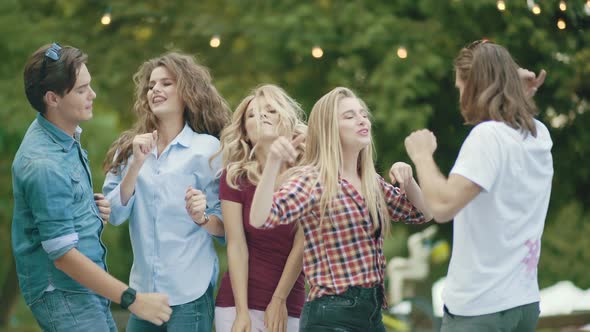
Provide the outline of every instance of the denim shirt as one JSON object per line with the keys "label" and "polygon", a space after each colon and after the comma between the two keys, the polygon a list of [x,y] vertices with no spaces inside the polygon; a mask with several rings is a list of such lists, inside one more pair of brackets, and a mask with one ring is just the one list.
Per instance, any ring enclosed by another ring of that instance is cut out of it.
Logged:
{"label": "denim shirt", "polygon": [[207,197],[207,214],[221,217],[218,173],[221,167],[220,158],[216,158],[211,165],[209,159],[219,149],[220,143],[215,137],[195,132],[186,124],[183,129],[158,156],[156,148],[146,158],[138,174],[133,195],[124,206],[121,201],[120,184],[128,169],[122,166],[117,174],[110,172],[106,176],[102,191],[111,204],[110,224],[119,225],[129,218],[129,229],[134,258],[130,276],[130,286],[141,292],[162,292],[168,295],[170,305],[185,304],[201,297],[211,285],[215,285],[219,268],[218,259],[213,244],[213,238],[207,230],[195,224],[185,209],[185,199],[186,191],[189,186],[201,190]]}
{"label": "denim shirt", "polygon": [[54,288],[68,291],[91,292],[56,267],[53,262],[74,247],[106,271],[105,257],[107,251],[100,239],[103,226],[93,195],[91,175],[86,151],[82,149],[79,140],[80,128],[78,128],[75,139],[38,114],[28,129],[16,155],[12,167],[12,175],[14,199],[14,208],[12,228],[12,248],[15,259],[20,287],[26,303],[30,305],[43,294],[44,290]]}

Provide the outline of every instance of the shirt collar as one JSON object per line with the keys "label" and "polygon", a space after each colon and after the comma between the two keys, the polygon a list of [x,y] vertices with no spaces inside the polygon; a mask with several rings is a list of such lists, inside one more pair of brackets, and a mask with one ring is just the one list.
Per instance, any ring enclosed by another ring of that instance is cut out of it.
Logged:
{"label": "shirt collar", "polygon": [[179,144],[187,148],[191,146],[192,137],[194,133],[193,131],[188,124],[189,123],[185,123],[184,127],[181,132],[177,135],[170,145]]}
{"label": "shirt collar", "polygon": [[75,130],[74,137],[69,135],[61,129],[49,121],[40,113],[37,114],[37,121],[42,128],[47,132],[54,142],[58,144],[62,147],[64,151],[70,151],[75,142],[80,140],[80,136],[82,132],[82,127],[81,129],[78,125]]}

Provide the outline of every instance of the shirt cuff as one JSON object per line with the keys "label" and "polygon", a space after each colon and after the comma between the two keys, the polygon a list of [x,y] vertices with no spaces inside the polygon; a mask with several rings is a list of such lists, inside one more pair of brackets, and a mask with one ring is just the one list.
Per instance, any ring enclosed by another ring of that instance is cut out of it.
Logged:
{"label": "shirt cuff", "polygon": [[47,253],[50,259],[54,260],[62,256],[71,249],[77,246],[79,238],[77,233],[73,233],[65,235],[52,239],[41,242],[43,248]]}
{"label": "shirt cuff", "polygon": [[108,222],[114,225],[119,225],[129,218],[135,199],[135,191],[131,196],[126,205],[122,204],[120,187],[121,189],[121,184],[118,184],[106,197],[109,201],[111,205],[111,213],[110,218]]}

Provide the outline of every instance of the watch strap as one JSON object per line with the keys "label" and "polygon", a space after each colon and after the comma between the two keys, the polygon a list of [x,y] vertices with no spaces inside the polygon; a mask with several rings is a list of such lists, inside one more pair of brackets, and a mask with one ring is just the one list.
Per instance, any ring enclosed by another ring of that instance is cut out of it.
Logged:
{"label": "watch strap", "polygon": [[130,287],[129,287],[121,294],[121,298],[120,305],[123,309],[128,309],[129,306],[135,302],[136,296],[136,290]]}

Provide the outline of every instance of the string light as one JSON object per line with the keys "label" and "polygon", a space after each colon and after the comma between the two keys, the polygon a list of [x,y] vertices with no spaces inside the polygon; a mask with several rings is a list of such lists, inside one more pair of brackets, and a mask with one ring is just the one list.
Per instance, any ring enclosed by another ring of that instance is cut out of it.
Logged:
{"label": "string light", "polygon": [[321,58],[322,57],[324,53],[322,48],[318,46],[314,46],[312,49],[312,56],[317,59]]}
{"label": "string light", "polygon": [[[109,7],[104,13],[100,21],[102,25],[109,25],[112,21],[111,9]],[[323,57],[324,53],[323,49],[317,45],[312,48],[312,56],[317,59]],[[402,46],[399,46],[396,53],[400,59],[406,59],[408,56],[408,52],[406,48]],[[210,45],[212,48],[216,48],[220,46],[221,42],[219,35],[213,35],[210,41]],[[506,3],[502,0],[498,0],[496,5],[498,10],[502,12],[506,10]],[[565,21],[561,18],[559,18],[556,25],[557,25],[558,29],[562,30],[566,29],[567,25]],[[541,12],[541,7],[537,4],[535,2],[531,9],[534,15],[539,15]],[[562,12],[567,10],[567,3],[563,0],[559,2],[559,8]],[[590,0],[586,0],[584,8],[588,15],[590,15]]]}
{"label": "string light", "polygon": [[584,6],[584,11],[586,15],[590,16],[590,0],[587,0],[586,4]]}
{"label": "string light", "polygon": [[220,37],[217,35],[213,35],[210,41],[210,45],[212,48],[216,48],[220,46],[221,42]]}
{"label": "string light", "polygon": [[406,59],[408,55],[407,49],[405,47],[401,46],[397,49],[397,56],[402,59]]}
{"label": "string light", "polygon": [[100,20],[101,24],[105,25],[109,25],[111,22],[112,21],[111,10],[109,7],[104,13]]}

